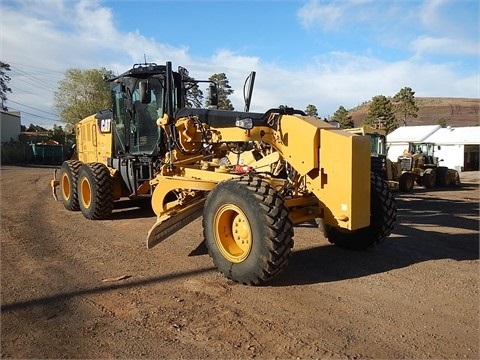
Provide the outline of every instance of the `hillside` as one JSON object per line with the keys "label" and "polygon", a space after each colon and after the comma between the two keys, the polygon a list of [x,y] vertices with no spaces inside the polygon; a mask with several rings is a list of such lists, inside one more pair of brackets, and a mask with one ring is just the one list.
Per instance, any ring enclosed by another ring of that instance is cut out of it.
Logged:
{"label": "hillside", "polygon": [[[444,118],[448,126],[462,127],[465,126],[476,126],[480,125],[480,99],[466,98],[445,98],[423,97],[414,98],[419,109],[417,118],[407,119],[407,125],[411,126],[416,125],[434,125],[438,124],[438,119]],[[368,109],[369,102],[349,111],[349,113],[352,117],[356,126],[360,126],[365,119]]]}

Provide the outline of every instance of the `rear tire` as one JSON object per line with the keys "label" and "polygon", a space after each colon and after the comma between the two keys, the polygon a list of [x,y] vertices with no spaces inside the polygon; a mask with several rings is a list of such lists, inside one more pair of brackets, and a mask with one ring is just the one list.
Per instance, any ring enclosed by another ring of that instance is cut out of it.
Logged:
{"label": "rear tire", "polygon": [[80,209],[85,218],[92,220],[102,219],[108,217],[113,209],[114,200],[113,195],[113,180],[108,169],[104,164],[98,163],[88,163],[90,164],[85,164],[81,167],[78,178],[78,194]]}
{"label": "rear tire", "polygon": [[370,211],[370,225],[364,228],[352,231],[331,227],[326,227],[326,234],[329,242],[343,248],[355,250],[364,250],[370,248],[386,239],[392,232],[396,218],[397,209],[394,197],[387,184],[380,176],[372,172],[371,174]]}
{"label": "rear tire", "polygon": [[438,167],[436,172],[437,184],[437,185],[441,187],[445,187],[450,185],[450,178],[448,172],[448,168],[446,167]]}
{"label": "rear tire", "polygon": [[63,204],[66,209],[70,211],[76,211],[80,210],[78,198],[78,190],[77,186],[79,169],[82,165],[81,161],[73,160],[68,160],[63,162],[62,166],[61,166],[59,175],[60,191]]}
{"label": "rear tire", "polygon": [[251,178],[245,177],[221,182],[209,193],[204,208],[203,221],[204,235],[209,254],[217,268],[228,278],[236,282],[248,285],[257,285],[265,282],[277,275],[287,267],[293,244],[293,225],[288,215],[288,210],[285,206],[283,199],[271,185],[259,178]]}
{"label": "rear tire", "polygon": [[400,191],[404,192],[408,192],[412,191],[414,185],[415,179],[415,178],[413,174],[409,172],[405,172],[400,176],[399,181],[399,187]]}
{"label": "rear tire", "polygon": [[448,173],[449,183],[448,185],[451,187],[455,187],[460,185],[461,184],[460,177],[458,171],[452,169],[448,169]]}

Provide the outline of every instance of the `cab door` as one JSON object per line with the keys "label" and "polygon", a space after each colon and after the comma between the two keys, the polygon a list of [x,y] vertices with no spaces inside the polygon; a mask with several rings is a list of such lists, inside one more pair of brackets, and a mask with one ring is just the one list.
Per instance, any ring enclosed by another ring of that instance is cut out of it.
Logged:
{"label": "cab door", "polygon": [[85,163],[89,163],[98,162],[107,164],[107,158],[112,156],[112,126],[111,115],[106,118],[96,116],[99,114],[88,117],[81,122],[76,127],[78,159]]}

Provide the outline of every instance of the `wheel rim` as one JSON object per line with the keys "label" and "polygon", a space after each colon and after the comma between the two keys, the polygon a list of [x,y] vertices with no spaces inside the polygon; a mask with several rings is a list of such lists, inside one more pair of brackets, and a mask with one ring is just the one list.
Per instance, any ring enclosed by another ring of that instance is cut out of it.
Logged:
{"label": "wheel rim", "polygon": [[85,208],[89,208],[91,204],[92,200],[91,187],[89,182],[87,178],[83,177],[80,183],[81,187],[81,197],[82,203]]}
{"label": "wheel rim", "polygon": [[224,205],[216,212],[214,224],[215,230],[215,242],[223,256],[230,261],[234,263],[239,263],[245,260],[250,253],[252,246],[252,233],[248,219],[241,209],[234,205],[228,204],[229,205]]}
{"label": "wheel rim", "polygon": [[71,193],[71,187],[69,179],[67,175],[68,174],[63,174],[61,179],[62,189],[62,195],[64,199],[68,201],[70,199]]}

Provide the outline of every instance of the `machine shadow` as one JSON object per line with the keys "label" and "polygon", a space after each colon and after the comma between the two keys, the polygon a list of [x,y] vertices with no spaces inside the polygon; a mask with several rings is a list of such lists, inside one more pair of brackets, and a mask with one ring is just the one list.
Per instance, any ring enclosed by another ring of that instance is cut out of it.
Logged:
{"label": "machine shadow", "polygon": [[0,308],[0,312],[12,311],[16,311],[32,307],[48,307],[59,304],[77,297],[86,297],[84,296],[99,294],[104,292],[145,287],[161,283],[165,283],[177,279],[186,278],[212,272],[213,273],[216,269],[213,267],[209,267],[172,274],[160,275],[155,277],[139,279],[129,278],[124,282],[118,283],[113,283],[110,285],[96,286],[88,288],[74,290],[42,297],[2,304]]}
{"label": "machine shadow", "polygon": [[446,191],[458,192],[476,190],[480,189],[480,184],[472,183],[460,183],[462,184],[452,187],[437,187],[428,189],[423,187],[415,186],[410,192],[406,193],[397,193],[394,195],[401,197],[407,194],[433,194]]}
{"label": "machine shadow", "polygon": [[[357,278],[385,272],[406,267],[421,262],[433,260],[450,259],[458,261],[479,260],[479,204],[471,201],[449,200],[434,198],[417,197],[415,193],[397,195],[396,201],[398,210],[397,217],[397,222],[392,235],[382,243],[368,250],[362,251],[355,251],[345,250],[332,245],[325,245],[297,251],[293,250],[288,267],[285,272],[267,284],[269,286],[285,286],[311,284]],[[434,228],[438,226],[447,228],[443,231]]]}
{"label": "machine shadow", "polygon": [[114,208],[110,216],[110,220],[118,220],[135,219],[142,218],[155,217],[156,216],[152,208],[150,198],[141,199],[129,200],[130,199],[116,201],[114,204]]}

